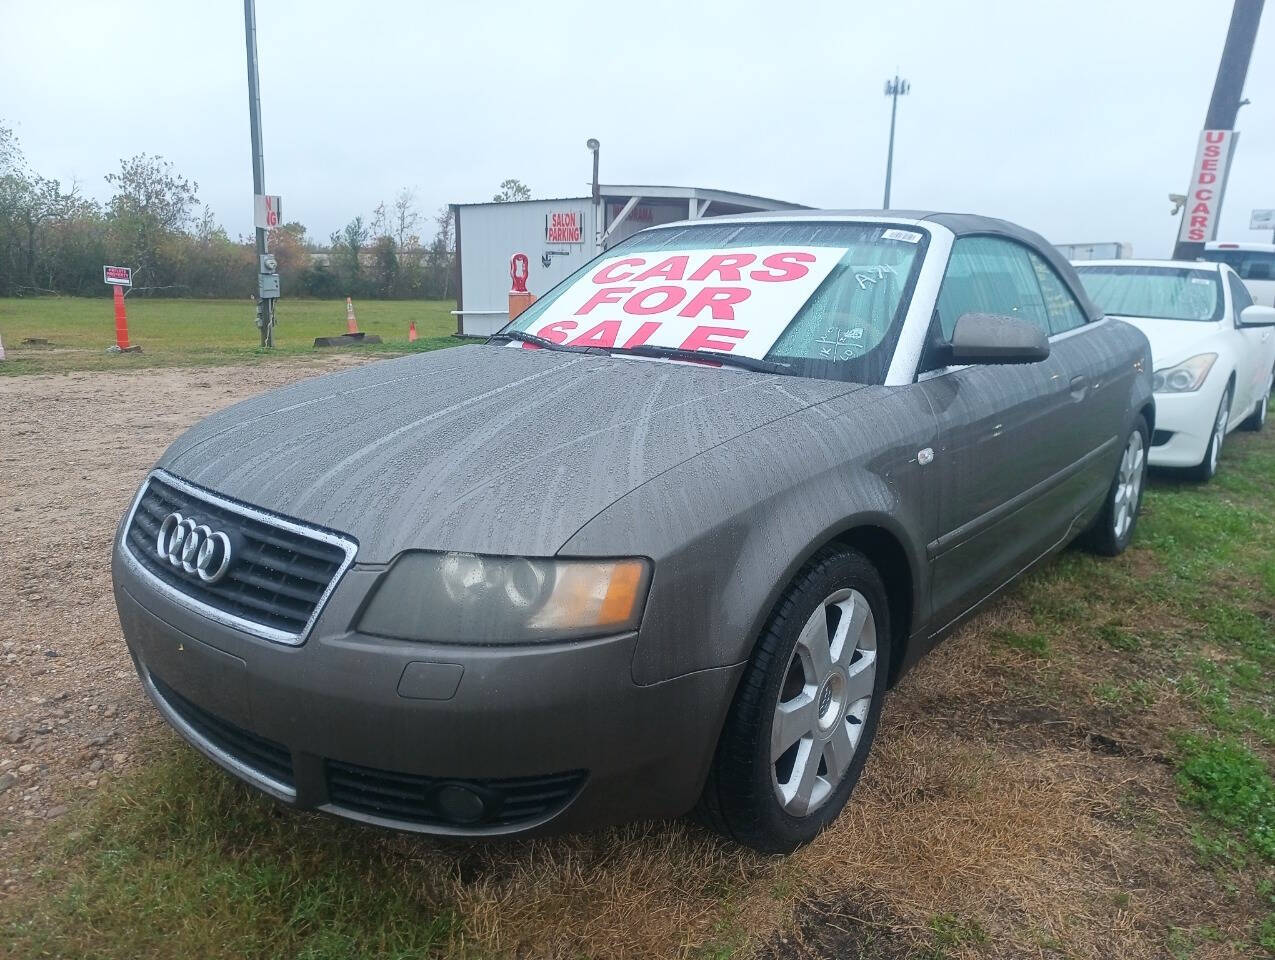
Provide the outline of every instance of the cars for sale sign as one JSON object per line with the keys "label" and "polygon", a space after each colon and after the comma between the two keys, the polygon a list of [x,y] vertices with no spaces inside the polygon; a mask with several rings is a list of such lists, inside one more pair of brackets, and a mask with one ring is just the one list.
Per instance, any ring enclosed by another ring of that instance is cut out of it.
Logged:
{"label": "cars for sale sign", "polygon": [[800,309],[846,253],[844,248],[797,246],[751,246],[741,247],[628,253],[599,260],[531,322],[525,331],[557,343],[608,348],[630,348],[646,344],[687,349],[730,352],[757,358],[764,356]]}
{"label": "cars for sale sign", "polygon": [[578,244],[583,243],[583,211],[564,211],[545,214],[545,239],[548,244]]}
{"label": "cars for sale sign", "polygon": [[1231,159],[1238,133],[1232,130],[1206,130],[1201,134],[1181,222],[1178,240],[1182,242],[1198,243],[1209,242],[1216,238],[1223,196]]}
{"label": "cars for sale sign", "polygon": [[104,282],[112,285],[131,286],[131,267],[103,265],[103,274]]}

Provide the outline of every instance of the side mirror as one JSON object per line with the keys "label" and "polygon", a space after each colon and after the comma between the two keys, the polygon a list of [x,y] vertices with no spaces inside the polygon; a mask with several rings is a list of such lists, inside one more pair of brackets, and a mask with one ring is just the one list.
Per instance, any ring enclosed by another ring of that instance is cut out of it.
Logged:
{"label": "side mirror", "polygon": [[1045,333],[1033,323],[1017,317],[978,313],[969,313],[961,316],[956,322],[950,346],[949,364],[1022,364],[1039,362],[1049,358],[1050,346]]}
{"label": "side mirror", "polygon": [[1275,308],[1255,304],[1247,307],[1242,310],[1239,317],[1239,326],[1244,327],[1268,327],[1275,326]]}

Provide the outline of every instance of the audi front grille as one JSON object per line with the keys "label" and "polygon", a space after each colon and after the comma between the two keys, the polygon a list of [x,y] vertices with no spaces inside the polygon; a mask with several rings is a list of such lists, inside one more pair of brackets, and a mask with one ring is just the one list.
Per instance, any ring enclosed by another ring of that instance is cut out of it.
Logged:
{"label": "audi front grille", "polygon": [[290,521],[198,488],[162,471],[154,471],[141,489],[128,522],[124,540],[128,554],[166,594],[206,615],[271,640],[294,644],[302,642],[338,579],[353,560],[357,545],[340,535]]}

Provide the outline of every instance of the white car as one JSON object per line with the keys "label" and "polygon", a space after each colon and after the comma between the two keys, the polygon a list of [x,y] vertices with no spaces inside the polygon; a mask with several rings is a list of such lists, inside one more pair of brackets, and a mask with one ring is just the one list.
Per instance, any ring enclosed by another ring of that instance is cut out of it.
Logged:
{"label": "white car", "polygon": [[1198,261],[1108,260],[1079,262],[1075,266],[1093,302],[1107,314],[1139,327],[1151,343],[1154,370],[1155,424],[1148,460],[1151,465],[1188,469],[1197,479],[1206,480],[1215,475],[1225,436],[1239,425],[1257,431],[1264,425],[1275,366],[1275,308],[1255,304],[1238,275],[1226,264]]}
{"label": "white car", "polygon": [[1248,290],[1255,303],[1268,306],[1275,306],[1275,243],[1241,242],[1206,242],[1203,260],[1224,263],[1236,271]]}

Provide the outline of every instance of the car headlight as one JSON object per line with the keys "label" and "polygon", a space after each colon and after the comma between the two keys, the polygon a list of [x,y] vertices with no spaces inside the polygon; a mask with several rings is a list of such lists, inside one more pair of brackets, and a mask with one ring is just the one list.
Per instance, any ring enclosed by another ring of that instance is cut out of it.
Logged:
{"label": "car headlight", "polygon": [[402,639],[459,643],[510,643],[576,639],[635,630],[640,622],[650,578],[650,563],[640,558],[609,560],[528,558],[412,551],[401,554],[380,580],[358,623],[361,632]]}
{"label": "car headlight", "polygon": [[1190,358],[1172,367],[1156,370],[1153,375],[1153,393],[1180,393],[1196,391],[1201,387],[1217,358],[1216,353],[1205,353]]}

